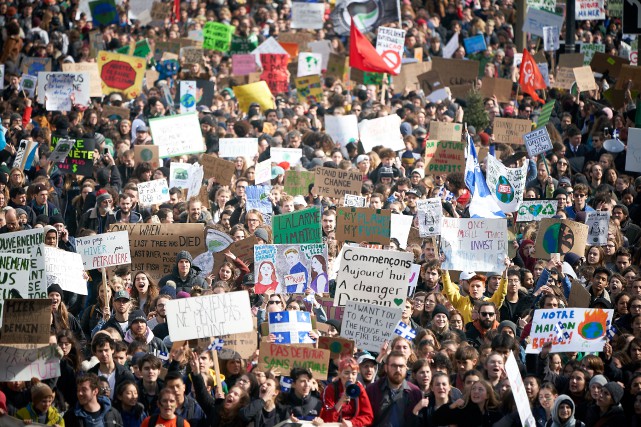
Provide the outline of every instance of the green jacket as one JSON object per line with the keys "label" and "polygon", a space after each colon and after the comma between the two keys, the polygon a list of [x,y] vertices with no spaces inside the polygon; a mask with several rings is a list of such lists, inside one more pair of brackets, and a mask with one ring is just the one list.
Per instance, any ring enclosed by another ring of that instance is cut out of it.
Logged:
{"label": "green jacket", "polygon": [[[64,419],[60,414],[57,409],[52,406],[50,406],[48,410],[46,420],[46,424],[51,426],[55,425],[59,425],[61,427],[65,427]],[[17,411],[16,417],[22,420],[31,420],[34,422],[39,422],[38,415],[30,402],[27,406]]]}

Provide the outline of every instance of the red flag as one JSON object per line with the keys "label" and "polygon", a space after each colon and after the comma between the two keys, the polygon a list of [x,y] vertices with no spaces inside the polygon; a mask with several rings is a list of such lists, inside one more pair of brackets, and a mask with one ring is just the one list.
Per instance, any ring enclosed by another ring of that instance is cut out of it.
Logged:
{"label": "red flag", "polygon": [[537,96],[536,91],[538,89],[545,89],[547,86],[537,65],[533,58],[526,48],[523,50],[523,56],[519,72],[520,72],[519,83],[523,92],[530,95],[534,100],[543,103],[545,102]]}
{"label": "red flag", "polygon": [[401,61],[400,57],[392,55],[389,58],[383,59],[369,41],[357,28],[352,18],[350,36],[350,66],[364,71],[371,72],[390,73],[388,74],[397,75],[395,69]]}

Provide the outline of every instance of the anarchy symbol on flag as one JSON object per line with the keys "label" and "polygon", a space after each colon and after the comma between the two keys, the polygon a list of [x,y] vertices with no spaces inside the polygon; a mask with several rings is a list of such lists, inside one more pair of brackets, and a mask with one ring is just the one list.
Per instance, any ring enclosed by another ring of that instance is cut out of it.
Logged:
{"label": "anarchy symbol on flag", "polygon": [[401,59],[399,53],[395,51],[391,50],[386,50],[380,54],[381,57],[387,65],[391,68],[395,70],[401,65]]}

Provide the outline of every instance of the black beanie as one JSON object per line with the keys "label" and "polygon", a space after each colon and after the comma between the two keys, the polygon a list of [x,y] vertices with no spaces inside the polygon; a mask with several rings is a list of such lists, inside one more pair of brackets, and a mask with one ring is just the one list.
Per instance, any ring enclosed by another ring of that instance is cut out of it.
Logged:
{"label": "black beanie", "polygon": [[450,319],[450,315],[449,312],[445,306],[441,304],[437,304],[433,310],[432,314],[432,318],[433,318],[438,314],[444,314],[448,319],[449,320]]}

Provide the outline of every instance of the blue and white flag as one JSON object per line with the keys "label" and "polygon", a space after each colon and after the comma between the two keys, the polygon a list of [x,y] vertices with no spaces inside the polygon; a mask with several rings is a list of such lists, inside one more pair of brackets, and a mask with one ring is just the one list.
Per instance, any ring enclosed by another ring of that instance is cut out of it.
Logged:
{"label": "blue and white flag", "polygon": [[167,352],[165,352],[159,351],[157,355],[158,358],[162,360],[167,361],[169,360],[169,356]]}
{"label": "blue and white flag", "polygon": [[208,346],[207,350],[212,351],[210,350],[221,351],[224,345],[224,341],[222,339],[218,338],[217,338]]}
{"label": "blue and white flag", "polygon": [[504,214],[489,190],[487,183],[480,168],[476,151],[471,136],[467,134],[468,145],[465,174],[465,182],[472,195],[471,201],[469,207],[470,218],[506,218]]}
{"label": "blue and white flag", "polygon": [[415,329],[413,329],[408,325],[401,321],[400,320],[394,331],[394,333],[406,339],[413,339],[416,337],[416,333]]}
{"label": "blue and white flag", "polygon": [[269,333],[276,335],[276,344],[307,343],[312,343],[314,342],[309,335],[309,332],[312,331],[312,326],[310,313],[305,311],[285,311],[281,312],[269,313]]}
{"label": "blue and white flag", "polygon": [[559,321],[554,327],[555,331],[557,332],[557,336],[558,340],[569,340],[571,337],[569,333],[561,322]]}
{"label": "blue and white flag", "polygon": [[611,341],[614,337],[618,331],[614,324],[608,320],[606,323],[607,326],[606,335],[608,341]]}
{"label": "blue and white flag", "polygon": [[280,380],[280,386],[281,392],[286,393],[287,393],[291,390],[293,382],[292,378],[284,376],[282,376]]}

